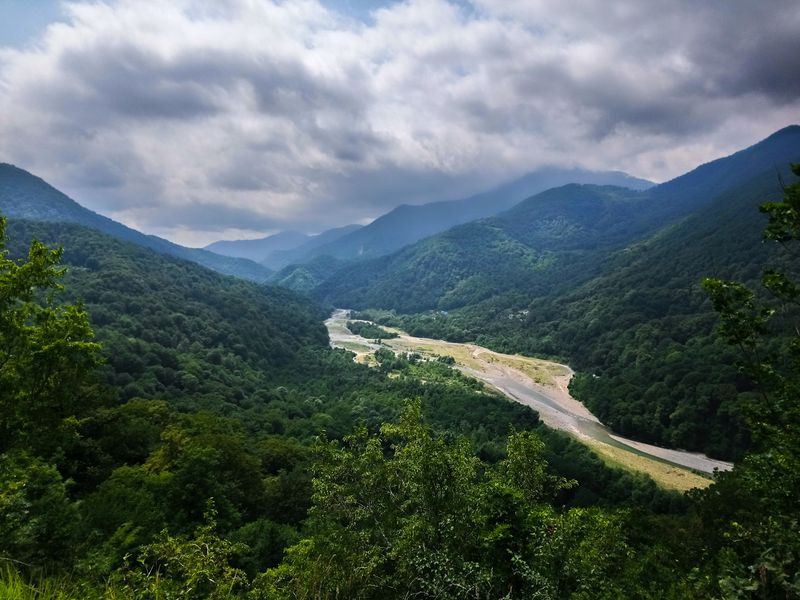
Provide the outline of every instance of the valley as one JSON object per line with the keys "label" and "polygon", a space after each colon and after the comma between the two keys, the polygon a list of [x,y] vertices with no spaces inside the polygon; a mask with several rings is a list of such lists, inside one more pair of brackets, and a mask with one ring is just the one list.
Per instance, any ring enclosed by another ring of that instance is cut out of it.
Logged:
{"label": "valley", "polygon": [[[792,126],[749,149],[644,192],[606,186],[566,186],[531,197],[500,216],[461,225],[382,257],[349,263],[329,255],[276,273],[272,283],[249,282],[214,273],[175,250],[91,215],[58,191],[13,168],[0,169],[0,208],[14,217],[0,222],[0,286],[12,300],[1,308],[0,393],[0,508],[0,555],[60,573],[39,583],[77,591],[68,598],[150,597],[129,594],[154,583],[149,574],[177,551],[187,557],[200,545],[221,556],[214,578],[240,590],[223,598],[371,598],[360,591],[375,588],[382,597],[467,597],[427,588],[442,563],[448,582],[474,581],[475,597],[500,597],[517,578],[525,576],[515,597],[528,598],[545,580],[556,598],[576,598],[571,589],[609,589],[608,598],[719,598],[692,580],[696,571],[722,584],[730,569],[715,562],[737,551],[736,565],[758,565],[764,548],[795,545],[797,466],[797,342],[784,326],[799,315],[748,291],[767,264],[766,290],[789,304],[800,297],[792,279],[797,261],[764,241],[751,221],[758,207],[782,216],[796,199],[800,165],[785,180],[762,168],[767,161],[794,162],[800,129]],[[768,371],[748,371],[734,344],[752,349],[765,343]],[[192,586],[194,572],[166,571],[168,587]],[[784,241],[787,229],[771,212],[766,239]],[[1,586],[37,576],[34,569],[0,574]],[[15,515],[21,511],[46,527],[31,533]],[[355,306],[360,327],[348,322],[349,312],[331,306]],[[776,528],[764,534],[761,515],[767,515]],[[731,544],[744,524],[749,539]]]}
{"label": "valley", "polygon": [[489,2],[481,0],[260,0],[256,1],[0,0],[0,535],[0,600],[800,600],[800,123],[800,1],[644,3]]}
{"label": "valley", "polygon": [[715,470],[724,471],[732,468],[732,463],[711,459],[703,454],[663,448],[628,439],[614,434],[597,419],[588,409],[569,394],[568,385],[573,373],[568,366],[549,361],[500,353],[469,343],[458,343],[412,336],[395,329],[401,336],[376,343],[353,334],[346,328],[349,310],[337,309],[326,322],[332,345],[355,352],[357,361],[369,364],[373,352],[384,346],[401,353],[418,353],[428,358],[451,356],[455,361],[455,367],[464,373],[481,381],[511,399],[535,410],[543,423],[552,428],[566,432],[589,446],[611,464],[646,473],[664,487],[683,490],[707,486],[711,481],[695,472],[711,475]]}

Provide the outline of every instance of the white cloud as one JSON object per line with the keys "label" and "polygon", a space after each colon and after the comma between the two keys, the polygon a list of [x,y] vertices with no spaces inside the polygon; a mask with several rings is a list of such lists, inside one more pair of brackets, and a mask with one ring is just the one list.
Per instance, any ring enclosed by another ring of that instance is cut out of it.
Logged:
{"label": "white cloud", "polygon": [[111,3],[75,2],[68,5],[69,21],[51,26],[33,48],[0,50],[0,158],[36,172],[96,210],[180,241],[209,241],[232,231],[317,230],[379,215],[398,203],[457,197],[544,164],[618,169],[660,181],[695,165],[744,146],[797,119],[800,95],[800,9],[795,2],[639,2],[476,1],[470,6],[438,0],[415,0],[381,8],[365,23],[337,13],[317,2],[236,0],[218,3],[158,0],[123,0]]}

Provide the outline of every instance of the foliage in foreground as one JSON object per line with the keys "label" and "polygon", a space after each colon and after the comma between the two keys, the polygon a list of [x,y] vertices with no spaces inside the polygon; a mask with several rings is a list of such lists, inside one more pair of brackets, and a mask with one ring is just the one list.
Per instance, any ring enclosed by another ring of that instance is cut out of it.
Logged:
{"label": "foliage in foreground", "polygon": [[[757,446],[755,450],[707,492],[703,509],[716,530],[714,563],[718,573],[721,591],[729,598],[800,598],[800,436],[800,287],[796,273],[768,268],[763,274],[762,283],[767,299],[761,299],[742,283],[709,279],[703,283],[721,317],[720,332],[729,343],[739,348],[743,356],[742,369],[759,383],[760,397],[745,408]],[[763,203],[760,210],[770,217],[764,235],[765,240],[781,243],[787,253],[794,253],[789,264],[798,265],[795,242],[800,241],[800,182],[786,187],[783,201]],[[800,176],[800,163],[792,166],[793,174]]]}
{"label": "foliage in foreground", "polygon": [[493,467],[478,460],[463,438],[449,441],[435,435],[421,421],[419,406],[411,403],[398,424],[385,424],[375,437],[361,429],[345,439],[344,445],[322,441],[317,447],[313,506],[308,525],[309,536],[288,550],[285,562],[256,581],[262,598],[562,598],[569,597],[620,598],[633,591],[622,575],[632,565],[635,554],[627,542],[625,530],[630,517],[628,512],[576,508],[560,515],[548,504],[559,490],[576,483],[549,474],[543,456],[544,444],[531,432],[513,432],[508,439],[507,458]]}

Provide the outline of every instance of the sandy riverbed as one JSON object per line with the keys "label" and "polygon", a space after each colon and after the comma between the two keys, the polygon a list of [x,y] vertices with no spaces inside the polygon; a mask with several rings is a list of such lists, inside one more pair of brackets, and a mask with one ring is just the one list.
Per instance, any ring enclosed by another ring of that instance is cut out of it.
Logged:
{"label": "sandy riverbed", "polygon": [[[611,433],[584,405],[569,394],[568,385],[573,373],[568,366],[548,361],[500,353],[472,344],[463,344],[410,336],[398,331],[401,337],[383,341],[383,345],[397,352],[417,352],[424,355],[452,356],[456,362],[455,366],[463,372],[482,381],[512,399],[536,410],[546,425],[566,432],[585,442],[610,461],[631,468],[645,471],[663,484],[681,489],[707,485],[709,480],[684,470],[689,469],[707,474],[732,468],[732,464],[712,459],[702,454],[663,448],[629,439]],[[327,322],[332,345],[353,350],[362,361],[380,346],[351,333],[346,327],[348,311],[337,310]]]}

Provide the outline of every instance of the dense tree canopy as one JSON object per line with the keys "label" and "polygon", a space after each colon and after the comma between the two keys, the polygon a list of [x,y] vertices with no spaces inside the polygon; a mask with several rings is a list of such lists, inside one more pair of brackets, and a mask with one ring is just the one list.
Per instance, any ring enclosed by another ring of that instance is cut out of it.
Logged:
{"label": "dense tree canopy", "polygon": [[[324,434],[331,449],[354,428],[365,440],[390,430],[409,399],[418,398],[431,461],[457,441],[459,455],[474,467],[478,485],[490,471],[513,478],[516,471],[502,468],[510,426],[516,427],[536,477],[523,485],[532,498],[546,489],[557,493],[555,505],[626,507],[669,514],[685,510],[685,500],[657,488],[650,480],[608,467],[578,442],[541,427],[534,412],[491,392],[442,363],[386,355],[375,369],[353,363],[350,353],[327,348],[321,309],[290,292],[231,280],[186,263],[118,242],[79,227],[15,222],[4,260],[4,282],[16,282],[40,261],[40,291],[21,286],[22,293],[3,305],[3,318],[10,323],[29,315],[24,328],[5,328],[4,335],[29,333],[28,355],[41,358],[43,346],[60,357],[51,370],[10,371],[14,384],[3,387],[2,422],[10,430],[27,419],[28,429],[16,428],[0,452],[0,562],[21,569],[0,577],[0,585],[14,586],[20,576],[37,578],[36,573],[72,573],[72,580],[45,580],[42,585],[75,590],[73,597],[192,597],[198,594],[244,594],[255,576],[281,563],[284,550],[313,536],[309,509],[319,502],[311,482],[314,472],[320,486],[325,454],[313,440]],[[63,402],[41,422],[25,411],[38,405],[17,402],[50,381],[66,382],[52,396]],[[36,243],[28,253],[25,242],[33,237],[66,244],[63,254]],[[65,282],[61,300],[83,298],[88,314],[77,304],[58,304],[58,280]],[[48,310],[52,319],[66,319],[62,328],[41,328]],[[27,354],[7,353],[7,366]],[[223,589],[210,583],[210,579],[232,583]],[[577,480],[575,487],[558,486],[562,480]],[[66,332],[70,335],[47,337],[40,332]],[[198,544],[208,546],[208,552],[197,554]],[[92,328],[102,345],[92,342]],[[57,266],[61,257],[69,272]]]}
{"label": "dense tree canopy", "polygon": [[[706,518],[719,531],[713,560],[718,571],[721,591],[733,597],[795,598],[800,596],[800,459],[800,287],[798,281],[796,241],[800,240],[800,182],[786,187],[783,200],[764,203],[760,209],[768,215],[769,221],[764,233],[764,240],[781,243],[792,258],[790,271],[767,268],[761,278],[765,294],[760,296],[739,282],[706,279],[704,285],[721,317],[720,331],[727,341],[741,350],[741,368],[759,383],[759,395],[752,397],[745,411],[756,442],[755,450],[706,494],[702,505]],[[800,177],[800,163],[791,168]]]}

